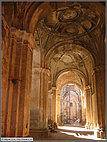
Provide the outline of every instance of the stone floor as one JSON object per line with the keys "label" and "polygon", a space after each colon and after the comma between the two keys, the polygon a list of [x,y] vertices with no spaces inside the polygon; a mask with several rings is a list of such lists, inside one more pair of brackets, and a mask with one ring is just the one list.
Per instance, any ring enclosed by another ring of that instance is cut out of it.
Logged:
{"label": "stone floor", "polygon": [[102,140],[99,138],[95,138],[94,135],[94,131],[92,130],[88,130],[83,127],[77,126],[79,127],[72,126],[74,127],[64,126],[59,126],[57,130],[56,131],[58,132],[50,133],[50,134],[48,138],[40,139],[38,139],[38,140],[34,138],[35,141],[40,141],[44,140],[49,141],[54,141],[58,140],[59,141],[64,141],[62,140],[67,141],[72,141],[70,140],[75,141],[82,141],[80,140],[85,141],[105,141],[104,139]]}

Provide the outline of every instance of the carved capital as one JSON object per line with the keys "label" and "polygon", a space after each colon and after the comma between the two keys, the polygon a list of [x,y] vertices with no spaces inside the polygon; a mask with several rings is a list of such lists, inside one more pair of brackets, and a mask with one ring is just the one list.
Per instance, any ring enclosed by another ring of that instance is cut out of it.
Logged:
{"label": "carved capital", "polygon": [[47,93],[51,94],[52,93],[52,89],[51,89],[47,91],[49,92]]}
{"label": "carved capital", "polygon": [[94,68],[94,71],[100,71],[105,70],[105,65],[103,64],[104,65],[99,65]]}
{"label": "carved capital", "polygon": [[17,38],[17,42],[20,42],[18,43],[22,42],[22,39],[21,38]]}
{"label": "carved capital", "polygon": [[24,44],[28,45],[28,40],[23,40],[23,44]]}
{"label": "carved capital", "polygon": [[10,34],[11,38],[15,38],[17,41],[18,42],[19,42],[23,41],[23,44],[28,44],[28,48],[31,50],[37,46],[33,35],[31,34],[33,33],[27,33],[27,32],[23,30],[17,29],[15,27],[11,27],[10,30]]}
{"label": "carved capital", "polygon": [[46,73],[48,76],[49,77],[51,72],[50,71],[49,69],[46,69]]}
{"label": "carved capital", "polygon": [[85,86],[85,91],[88,90],[92,89],[91,88],[90,85],[86,85],[88,86]]}
{"label": "carved capital", "polygon": [[49,78],[50,75],[50,70],[45,68],[40,68],[42,69],[42,73],[46,74]]}
{"label": "carved capital", "polygon": [[52,91],[56,91],[57,88],[56,87],[52,87]]}
{"label": "carved capital", "polygon": [[33,74],[40,74],[42,70],[42,68],[33,68],[32,70]]}

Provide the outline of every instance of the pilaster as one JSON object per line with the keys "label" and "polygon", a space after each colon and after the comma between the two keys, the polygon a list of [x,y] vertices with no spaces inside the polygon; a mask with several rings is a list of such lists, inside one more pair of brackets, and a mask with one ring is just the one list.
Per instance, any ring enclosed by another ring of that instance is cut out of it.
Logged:
{"label": "pilaster", "polygon": [[33,68],[32,85],[33,85],[32,88],[31,103],[32,101],[31,108],[30,125],[30,135],[33,136],[38,139],[38,137],[48,137],[48,79],[50,75],[50,71],[48,69],[42,68]]}
{"label": "pilaster", "polygon": [[[51,113],[52,101],[52,90],[48,90],[48,120],[52,120],[51,115],[52,111]],[[49,83],[48,82],[48,84],[49,84]]]}
{"label": "pilaster", "polygon": [[[31,81],[32,58],[32,54],[33,42],[30,38],[31,34],[30,33],[26,33],[26,31],[17,30],[17,29],[12,27],[8,27],[8,38],[7,43],[9,44],[8,48],[9,50],[7,57],[8,55],[8,71],[7,69],[8,74],[7,79],[8,77],[7,83],[7,87],[6,85],[7,90],[5,100],[6,100],[5,107],[3,103],[2,105],[2,109],[4,106],[5,110],[4,117],[2,125],[2,136],[9,136],[7,137],[14,136],[25,136],[29,135],[29,114],[30,110],[26,107],[29,106]],[[31,41],[32,43],[32,47],[30,43]],[[3,52],[5,49],[4,47]],[[4,57],[5,59],[5,54]]]}
{"label": "pilaster", "polygon": [[95,80],[95,84],[96,88],[95,89],[97,100],[97,105],[98,119],[98,123],[100,132],[100,136],[101,138],[104,137],[105,133],[105,126],[106,122],[104,121],[106,121],[105,116],[105,65],[99,65],[95,67],[94,70]]}
{"label": "pilaster", "polygon": [[56,87],[52,87],[52,111],[51,109],[52,115],[52,120],[56,122],[57,122],[57,118],[56,113],[57,109],[56,111]]}
{"label": "pilaster", "polygon": [[89,85],[85,87],[85,93],[86,97],[85,95],[86,99],[86,126],[85,124],[86,129],[90,129],[91,120],[90,116],[91,116],[90,103],[90,86]]}
{"label": "pilaster", "polygon": [[[60,110],[61,104],[60,105],[61,101],[61,97],[60,94],[57,93],[57,122],[60,126],[61,124],[61,118],[60,114],[61,114]],[[58,92],[59,92],[59,91],[58,90]]]}
{"label": "pilaster", "polygon": [[86,111],[85,100],[85,96],[83,94],[82,99],[82,124],[83,126],[86,122]]}

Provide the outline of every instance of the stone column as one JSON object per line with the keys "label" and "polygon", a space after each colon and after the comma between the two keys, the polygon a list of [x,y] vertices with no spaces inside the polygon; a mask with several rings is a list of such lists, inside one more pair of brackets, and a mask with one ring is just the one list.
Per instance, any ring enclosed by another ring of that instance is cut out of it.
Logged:
{"label": "stone column", "polygon": [[[34,137],[35,138],[39,139],[40,138],[48,137],[48,78],[50,74],[49,70],[44,68],[36,68],[33,70],[36,70],[35,74],[33,75],[32,82],[32,88],[31,105],[31,114],[30,123],[31,121],[30,126],[31,124],[30,129],[30,135]],[[33,100],[33,104],[32,102]]]}
{"label": "stone column", "polygon": [[90,91],[90,129],[93,129],[94,128],[93,121],[93,108],[92,97],[92,93]]}
{"label": "stone column", "polygon": [[[40,117],[40,121],[44,120],[42,121],[44,121],[42,126],[42,123],[40,122],[40,127],[41,127],[45,126],[43,127],[46,128],[48,127],[48,84],[50,73],[51,72],[47,69],[43,69],[41,73],[43,76],[41,79],[41,91],[40,96],[41,94],[40,104],[41,108],[40,112],[41,114]],[[43,113],[41,113],[42,112],[43,109]],[[43,101],[42,99],[43,97]]]}
{"label": "stone column", "polygon": [[82,124],[83,126],[86,122],[86,113],[85,102],[85,98],[83,94],[82,99]]}
{"label": "stone column", "polygon": [[105,126],[106,122],[105,115],[105,65],[98,65],[100,66],[96,66],[94,70],[95,76],[95,84],[96,88],[95,86],[96,91],[97,103],[98,118],[98,122],[99,128],[101,130],[100,135],[101,138],[106,137],[104,136],[105,134]]}
{"label": "stone column", "polygon": [[48,120],[51,120],[51,115],[52,111],[51,113],[52,101],[52,90],[49,90],[48,93]]}
{"label": "stone column", "polygon": [[34,68],[33,66],[32,71],[32,83],[31,94],[31,98],[30,113],[30,131],[33,129],[39,128],[39,111],[40,107],[39,109],[40,95],[40,80],[41,70],[43,69],[39,68]]}
{"label": "stone column", "polygon": [[[17,136],[27,136],[29,135],[29,131],[30,115],[30,103],[31,87],[31,79],[32,71],[31,73],[32,67],[32,51],[30,49],[29,45],[27,40],[24,40],[23,42],[22,55],[21,53],[22,58],[21,56],[21,61],[20,76],[18,76],[22,78],[19,78],[20,84],[19,82],[18,90],[19,96],[15,98],[15,96],[12,98],[15,99],[14,101],[13,99],[13,106],[14,108],[14,104],[16,99],[17,98],[17,108],[18,108],[16,112],[18,117],[16,121],[17,123],[16,122],[17,133],[16,131]],[[13,120],[12,119],[11,124],[15,121]],[[17,68],[16,71],[17,73]],[[13,110],[14,112],[14,109]]]}
{"label": "stone column", "polygon": [[[6,98],[6,102],[5,106],[6,104],[5,117],[5,124],[4,131],[5,129],[4,136],[11,136],[10,131],[11,116],[12,114],[11,115],[12,103],[13,89],[14,86],[17,86],[13,84],[15,83],[12,83],[13,80],[12,80],[14,77],[15,61],[16,53],[16,48],[17,42],[14,41],[16,41],[14,35],[11,35],[10,40],[10,50],[11,48],[10,55],[9,65],[8,76],[8,81],[7,92],[6,96],[5,100]],[[14,134],[15,136],[15,133]]]}
{"label": "stone column", "polygon": [[48,84],[48,120],[51,120],[51,110],[52,100],[52,96],[51,83],[51,75],[50,73]]}
{"label": "stone column", "polygon": [[9,72],[10,68],[11,53],[12,51],[11,52],[12,48],[11,50],[12,46],[12,43],[14,39],[10,38],[10,35],[9,28],[6,23],[4,19],[3,18],[2,16],[2,33],[1,48],[1,117],[2,115],[1,120],[1,136],[6,136],[6,126],[7,112],[8,104],[7,106],[8,100],[9,95],[8,97],[7,95],[8,87],[9,79],[8,81],[10,70]]}
{"label": "stone column", "polygon": [[90,110],[91,112],[90,107],[90,95],[91,91],[90,90],[90,86],[86,86],[85,88],[85,92],[86,102],[86,126],[85,124],[86,129],[90,129],[90,125],[91,121],[90,117],[91,115]]}
{"label": "stone column", "polygon": [[79,101],[77,104],[77,119],[80,119],[80,115],[79,108]]}
{"label": "stone column", "polygon": [[[7,73],[8,71],[8,77],[6,89],[7,91],[4,99],[4,94],[2,94],[2,109],[4,112],[4,108],[5,108],[5,112],[3,116],[4,117],[2,125],[3,131],[2,136],[14,137],[19,136],[23,137],[24,136],[28,136],[29,134],[29,112],[30,114],[29,106],[31,82],[31,78],[32,60],[32,50],[33,46],[29,43],[32,42],[33,42],[30,34],[25,32],[26,31],[21,31],[14,28],[10,28],[9,30],[10,30],[8,39],[7,43],[8,41],[10,43],[8,47],[9,49],[8,55],[9,59],[8,64],[8,68]],[[29,40],[30,38],[30,42]]]}
{"label": "stone column", "polygon": [[56,109],[56,87],[52,87],[52,112],[51,110],[52,114],[52,120],[56,122],[57,122]]}
{"label": "stone column", "polygon": [[61,109],[60,111],[61,103],[60,105],[61,101],[60,98],[60,94],[57,94],[57,107],[56,105],[57,109],[57,121],[58,125],[61,125],[61,114],[60,116],[61,113]]}
{"label": "stone column", "polygon": [[98,121],[98,117],[97,106],[97,99],[96,94],[95,92],[92,96],[92,100],[93,108],[93,128],[97,128]]}

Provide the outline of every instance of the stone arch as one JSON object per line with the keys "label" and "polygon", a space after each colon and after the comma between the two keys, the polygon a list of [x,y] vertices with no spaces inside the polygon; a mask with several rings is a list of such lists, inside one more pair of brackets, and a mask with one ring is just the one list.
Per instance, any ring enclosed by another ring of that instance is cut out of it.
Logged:
{"label": "stone arch", "polygon": [[85,84],[88,84],[88,80],[84,73],[77,69],[71,69],[73,68],[68,69],[70,68],[66,69],[68,68],[65,69],[61,71],[55,76],[54,83],[53,83],[56,87],[56,82],[59,76],[63,73],[67,72],[68,71],[73,72],[71,71],[76,71],[77,72],[81,75],[85,82]]}
{"label": "stone arch", "polygon": [[76,82],[72,81],[67,81],[69,82],[63,83],[60,88],[61,91],[61,87],[62,88],[68,84],[74,84],[78,86],[78,88],[80,88],[82,90],[81,86]]}
{"label": "stone arch", "polygon": [[90,58],[92,61],[93,69],[94,67],[95,59],[94,55],[92,55],[91,51],[89,49],[88,45],[86,45],[86,44],[82,42],[82,43],[81,45],[81,41],[77,40],[75,41],[71,40],[67,40],[67,41],[60,42],[55,44],[54,46],[50,47],[50,49],[45,56],[45,65],[48,69],[50,59],[54,50],[57,49],[62,46],[67,45],[73,44],[78,45],[79,45],[78,49],[76,50],[80,50],[79,49],[84,51]]}
{"label": "stone arch", "polygon": [[25,18],[24,23],[24,25],[28,31],[28,28],[30,32],[34,33],[36,25],[37,25],[38,21],[42,19],[46,14],[47,12],[48,14],[49,10],[51,10],[49,3],[50,2],[42,2],[36,3],[38,2],[34,2],[30,4],[29,4],[25,14],[24,17]]}

